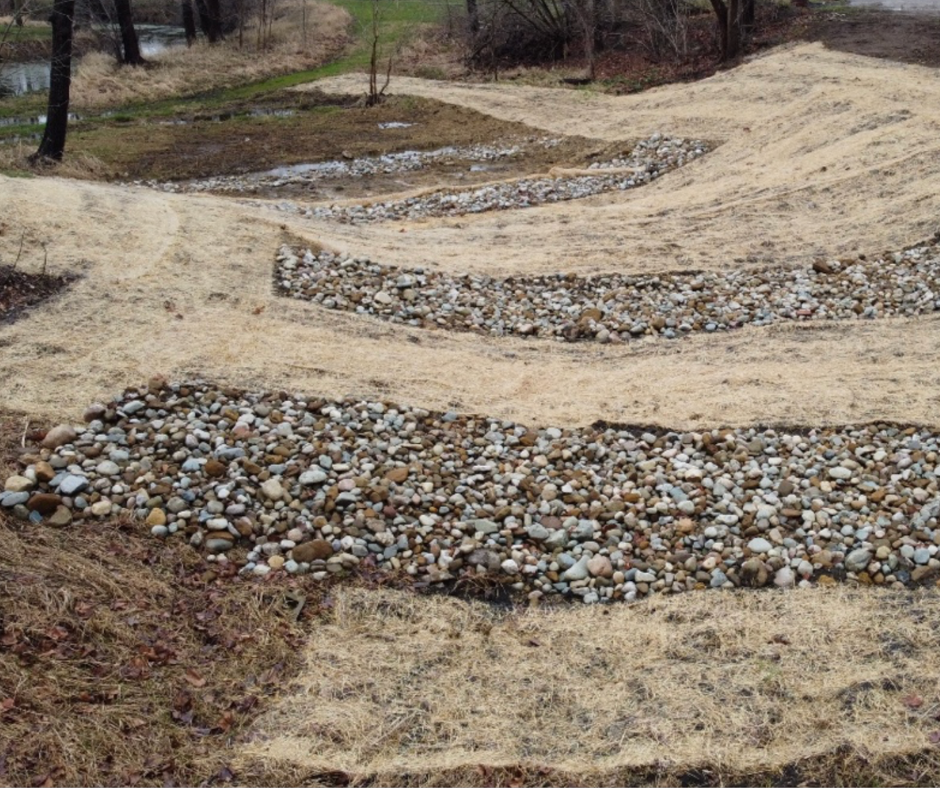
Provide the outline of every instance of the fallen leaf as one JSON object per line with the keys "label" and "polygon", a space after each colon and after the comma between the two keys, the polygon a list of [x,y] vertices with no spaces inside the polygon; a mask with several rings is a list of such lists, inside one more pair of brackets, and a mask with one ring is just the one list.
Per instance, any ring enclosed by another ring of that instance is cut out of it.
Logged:
{"label": "fallen leaf", "polygon": [[933,744],[940,744],[940,730],[936,731],[931,731],[928,736],[929,741]]}
{"label": "fallen leaf", "polygon": [[10,710],[14,707],[15,703],[15,698],[9,697],[0,701],[0,712],[5,712]]}
{"label": "fallen leaf", "polygon": [[184,674],[184,678],[191,686],[198,688],[204,687],[207,683],[206,679],[193,669],[188,669]]}
{"label": "fallen leaf", "polygon": [[217,731],[223,733],[227,732],[235,722],[235,714],[231,711],[225,711],[216,724],[213,733]]}
{"label": "fallen leaf", "polygon": [[915,709],[919,708],[923,705],[924,701],[920,696],[912,694],[903,698],[904,705],[911,709]]}

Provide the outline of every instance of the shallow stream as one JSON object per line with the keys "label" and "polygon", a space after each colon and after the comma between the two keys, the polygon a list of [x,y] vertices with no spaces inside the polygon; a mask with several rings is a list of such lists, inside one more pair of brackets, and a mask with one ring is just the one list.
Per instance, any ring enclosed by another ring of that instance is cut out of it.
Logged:
{"label": "shallow stream", "polygon": [[[50,66],[49,61],[34,61],[32,62],[18,62],[0,63],[0,99],[11,96],[16,96],[32,92],[49,90]],[[173,47],[185,45],[185,32],[181,27],[158,25],[136,25],[143,58],[154,57]]]}

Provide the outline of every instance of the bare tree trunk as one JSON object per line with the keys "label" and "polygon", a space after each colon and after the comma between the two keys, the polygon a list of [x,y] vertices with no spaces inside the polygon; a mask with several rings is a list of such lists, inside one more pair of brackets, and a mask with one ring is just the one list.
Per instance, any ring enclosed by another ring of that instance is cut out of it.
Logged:
{"label": "bare tree trunk", "polygon": [[737,57],[740,51],[741,39],[741,5],[740,0],[728,0],[728,21],[727,52],[724,60],[731,60]]}
{"label": "bare tree trunk", "polygon": [[215,43],[223,39],[221,19],[221,10],[219,0],[205,0],[208,16],[208,27],[207,37],[210,43]]}
{"label": "bare tree trunk", "polygon": [[13,16],[14,22],[17,27],[23,27],[24,23],[23,6],[24,0],[13,0]]}
{"label": "bare tree trunk", "polygon": [[735,58],[739,55],[741,40],[741,27],[740,0],[728,0],[727,6],[724,0],[711,0],[711,5],[717,17],[721,51],[720,60],[725,63]]}
{"label": "bare tree trunk", "polygon": [[181,5],[182,19],[188,47],[195,42],[197,35],[194,12],[192,2],[192,0],[182,0]]}
{"label": "bare tree trunk", "polygon": [[50,86],[47,117],[43,136],[37,151],[30,159],[34,161],[46,159],[60,161],[63,157],[67,132],[70,91],[73,31],[75,0],[55,0],[51,17],[53,46],[51,61]]}
{"label": "bare tree trunk", "polygon": [[478,0],[466,0],[469,28],[472,39],[475,39],[479,32],[480,28],[479,10],[478,5]]}
{"label": "bare tree trunk", "polygon": [[198,17],[199,25],[200,29],[204,36],[208,39],[210,26],[209,15],[205,0],[195,0],[195,5]]}
{"label": "bare tree trunk", "polygon": [[584,0],[584,5],[582,11],[584,18],[584,50],[588,68],[588,78],[593,81],[595,79],[596,67],[595,47],[596,25],[596,12],[594,0]]}
{"label": "bare tree trunk", "polygon": [[756,0],[743,0],[742,25],[745,33],[749,34],[753,29],[755,24],[756,8]]}
{"label": "bare tree trunk", "polygon": [[122,62],[127,65],[139,66],[145,63],[140,51],[138,36],[133,24],[131,11],[130,0],[115,0],[115,4],[121,36],[123,54]]}
{"label": "bare tree trunk", "polygon": [[380,30],[380,13],[379,0],[371,0],[371,49],[369,75],[369,93],[366,100],[366,105],[370,107],[377,105],[383,101],[384,94],[389,84],[392,67],[392,59],[390,55],[384,83],[380,90],[378,86],[378,69]]}

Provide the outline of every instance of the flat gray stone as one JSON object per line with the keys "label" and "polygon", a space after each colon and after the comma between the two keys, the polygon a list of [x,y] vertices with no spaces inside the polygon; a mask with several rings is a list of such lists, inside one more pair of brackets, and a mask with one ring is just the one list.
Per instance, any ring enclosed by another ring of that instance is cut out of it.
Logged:
{"label": "flat gray stone", "polygon": [[88,478],[73,474],[69,474],[59,483],[58,492],[62,495],[71,496],[87,488],[89,483]]}
{"label": "flat gray stone", "polygon": [[757,537],[750,540],[747,546],[750,551],[754,553],[761,553],[759,554],[770,552],[772,545],[769,541],[761,537]]}
{"label": "flat gray stone", "polygon": [[560,579],[569,582],[586,579],[589,574],[588,563],[590,559],[587,555],[583,555],[578,562],[564,572]]}
{"label": "flat gray stone", "polygon": [[845,565],[847,570],[853,572],[858,572],[863,571],[870,561],[872,557],[872,553],[866,546],[852,551],[845,557]]}

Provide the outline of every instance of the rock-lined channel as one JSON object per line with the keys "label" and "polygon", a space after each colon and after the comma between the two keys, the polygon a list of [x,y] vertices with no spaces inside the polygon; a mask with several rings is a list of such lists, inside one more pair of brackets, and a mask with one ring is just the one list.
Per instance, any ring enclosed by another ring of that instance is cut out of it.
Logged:
{"label": "rock-lined channel", "polygon": [[940,309],[940,253],[935,241],[874,260],[818,261],[806,268],[767,268],[762,270],[579,277],[565,274],[501,279],[483,275],[450,275],[423,268],[401,268],[381,265],[364,258],[343,257],[284,246],[278,252],[275,269],[275,290],[282,295],[311,301],[328,308],[369,315],[410,326],[474,332],[495,336],[514,335],[556,338],[563,341],[594,340],[603,343],[650,335],[674,338],[698,331],[712,332],[749,325],[762,326],[782,320],[830,320],[922,315]]}
{"label": "rock-lined channel", "polygon": [[588,197],[607,192],[625,190],[646,184],[662,175],[707,153],[709,149],[706,142],[665,137],[658,133],[637,144],[630,155],[611,162],[598,163],[590,168],[598,174],[566,175],[540,175],[463,190],[445,190],[408,198],[363,204],[320,206],[306,206],[287,201],[274,204],[249,203],[283,212],[296,213],[308,218],[325,219],[357,224],[406,219],[411,220],[515,209]]}
{"label": "rock-lined channel", "polygon": [[317,579],[353,571],[362,561],[413,576],[419,585],[436,584],[469,575],[503,579],[521,593],[580,597],[587,603],[634,599],[650,592],[848,581],[901,586],[933,578],[940,569],[940,494],[936,476],[940,436],[931,430],[878,425],[807,431],[727,429],[683,433],[596,426],[581,429],[531,428],[505,421],[374,402],[228,391],[199,382],[172,386],[155,380],[148,388],[129,390],[112,404],[89,407],[84,425],[56,427],[45,436],[44,445],[22,456],[20,472],[6,480],[0,507],[23,519],[66,526],[74,520],[132,513],[157,538],[185,539],[214,562],[233,563],[246,573],[312,573]]}
{"label": "rock-lined channel", "polygon": [[358,178],[418,171],[432,165],[459,161],[483,165],[513,158],[532,148],[551,148],[559,145],[559,140],[554,138],[511,141],[502,146],[476,145],[461,147],[449,146],[428,151],[406,151],[376,156],[284,166],[263,172],[240,175],[219,176],[189,181],[175,182],[146,181],[135,183],[167,192],[179,193],[184,192],[247,193],[288,187],[311,186],[320,182],[346,178]]}

